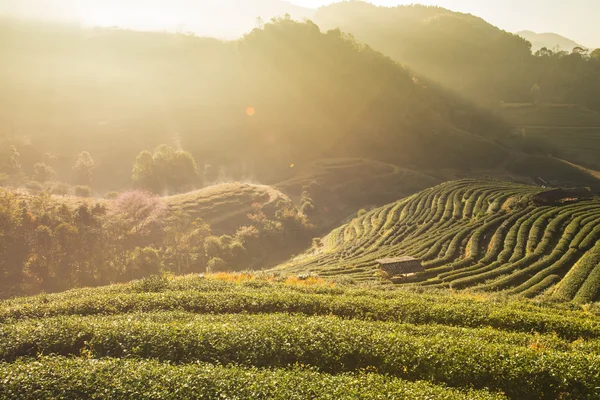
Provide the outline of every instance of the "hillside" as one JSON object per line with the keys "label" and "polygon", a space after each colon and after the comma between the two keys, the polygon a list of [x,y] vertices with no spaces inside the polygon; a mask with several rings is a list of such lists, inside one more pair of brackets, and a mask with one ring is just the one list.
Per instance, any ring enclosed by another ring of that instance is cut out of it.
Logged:
{"label": "hillside", "polygon": [[325,29],[338,28],[355,36],[358,40],[371,46],[410,68],[419,74],[427,77],[472,99],[478,103],[494,107],[499,102],[527,102],[531,100],[531,89],[536,84],[541,87],[548,101],[559,103],[575,103],[600,111],[600,77],[599,73],[600,51],[589,51],[592,57],[587,58],[587,53],[571,52],[573,48],[532,53],[531,43],[521,36],[504,31],[477,16],[465,14],[434,6],[411,5],[392,7],[377,6],[361,1],[336,3],[320,8],[315,16],[315,22]]}
{"label": "hillside", "polygon": [[439,178],[430,176],[423,172],[373,160],[358,158],[328,158],[314,161],[300,168],[291,178],[279,183],[275,187],[287,194],[298,204],[309,198],[314,208],[310,214],[312,220],[318,225],[319,229],[330,229],[361,208],[383,205],[400,198],[410,195],[440,182]]}
{"label": "hillside", "polygon": [[500,110],[502,116],[515,127],[515,134],[521,136],[526,139],[545,144],[549,152],[555,156],[593,169],[600,169],[600,113],[573,105],[543,105],[538,107],[528,104],[506,104]]}
{"label": "hillside", "polygon": [[560,35],[553,33],[537,33],[530,31],[520,31],[520,32],[515,33],[528,41],[532,44],[532,50],[534,53],[543,48],[548,48],[546,49],[571,52],[574,48],[579,47],[583,48],[585,47],[572,40]]}
{"label": "hillside", "polygon": [[97,289],[82,289],[54,295],[43,295],[0,302],[0,355],[0,399],[107,397],[114,399],[159,399],[232,398],[249,399],[322,398],[467,399],[596,399],[600,372],[600,318],[595,304],[584,311],[556,305],[447,293],[413,293],[407,291],[333,285],[311,278],[219,274],[171,279],[156,278]]}
{"label": "hillside", "polygon": [[272,215],[278,210],[286,206],[292,206],[290,199],[284,194],[268,186],[242,183],[227,183],[212,186],[199,190],[178,195],[170,196],[165,199],[170,211],[174,213],[180,212],[195,218],[200,218],[210,225],[213,231],[224,233],[232,233],[240,227],[249,223],[247,215],[251,213],[254,205],[259,204],[263,210]]}
{"label": "hillside", "polygon": [[43,161],[45,152],[51,154],[58,180],[69,181],[78,152],[88,151],[95,161],[92,187],[98,191],[119,190],[130,185],[132,165],[140,151],[164,144],[191,152],[199,166],[209,164],[223,171],[226,178],[276,184],[293,176],[292,164],[299,168],[321,158],[361,157],[405,167],[426,168],[466,168],[493,167],[505,159],[509,151],[495,142],[510,130],[502,120],[428,81],[416,79],[412,72],[339,31],[322,32],[315,24],[281,19],[253,31],[237,42],[226,42],[180,34],[150,33],[105,29],[86,30],[72,27],[38,26],[2,21],[0,50],[6,57],[0,68],[0,162],[6,170],[11,154],[4,154],[13,144],[20,155],[21,172],[31,176],[35,164]]}
{"label": "hillside", "polygon": [[530,297],[541,295],[552,298],[586,303],[600,299],[600,272],[598,250],[600,239],[599,219],[600,203],[594,199],[568,201],[573,195],[561,195],[567,200],[563,203],[543,202],[542,188],[495,181],[463,180],[440,185],[400,201],[367,213],[336,229],[322,240],[322,246],[295,259],[281,267],[282,271],[297,273],[314,273],[320,276],[342,276],[358,281],[380,279],[376,259],[405,255],[419,257],[427,270],[401,283],[416,284],[423,287],[450,287],[456,289],[472,288],[479,291],[498,291]]}

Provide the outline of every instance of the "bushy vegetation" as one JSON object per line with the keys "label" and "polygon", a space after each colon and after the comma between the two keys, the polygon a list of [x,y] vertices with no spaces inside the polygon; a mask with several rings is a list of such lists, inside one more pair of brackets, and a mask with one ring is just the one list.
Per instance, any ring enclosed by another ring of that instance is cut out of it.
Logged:
{"label": "bushy vegetation", "polygon": [[233,393],[240,398],[271,398],[303,396],[304,391],[320,398],[355,398],[358,394],[370,398],[505,398],[597,398],[600,322],[595,314],[565,306],[482,296],[474,297],[443,292],[422,294],[374,287],[344,287],[313,278],[305,279],[273,275],[220,274],[179,278],[155,278],[96,289],[80,289],[58,294],[14,299],[0,303],[0,372],[3,376],[0,397],[97,396],[99,388],[117,398],[136,392],[141,399],[171,390],[183,399],[203,391],[204,395]]}
{"label": "bushy vegetation", "polygon": [[[178,274],[211,271],[232,271],[263,267],[285,255],[285,247],[308,246],[312,237],[310,224],[305,216],[290,203],[283,202],[263,208],[263,203],[256,203],[253,208],[244,209],[241,205],[236,205],[241,216],[228,225],[231,235],[225,235],[213,230],[209,224],[198,216],[190,215],[162,198],[145,191],[135,190],[117,194],[115,200],[101,201],[89,199],[56,199],[46,192],[33,196],[23,196],[11,191],[0,191],[0,297],[65,290],[73,287],[94,286],[137,279],[167,272]],[[198,204],[196,209],[202,214],[202,209]],[[87,198],[88,192],[78,194]]]}
{"label": "bushy vegetation", "polygon": [[272,369],[244,368],[232,366],[224,367],[198,363],[183,365],[174,365],[148,360],[130,360],[110,359],[96,360],[53,357],[0,365],[0,372],[4,378],[0,391],[0,399],[58,398],[106,398],[127,400],[132,398],[141,399],[196,399],[200,398],[275,399],[297,399],[304,398],[335,399],[366,398],[421,400],[434,399],[471,400],[501,399],[505,396],[472,390],[454,390],[422,382],[411,382],[387,377],[367,371],[335,375],[325,374],[309,368],[297,367],[290,369]]}

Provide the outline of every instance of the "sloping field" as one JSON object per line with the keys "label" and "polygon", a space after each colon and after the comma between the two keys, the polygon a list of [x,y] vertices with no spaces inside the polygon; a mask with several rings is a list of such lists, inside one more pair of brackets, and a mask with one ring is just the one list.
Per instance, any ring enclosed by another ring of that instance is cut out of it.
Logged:
{"label": "sloping field", "polygon": [[297,174],[288,180],[279,183],[274,187],[291,196],[299,197],[306,186],[314,186],[308,191],[315,204],[317,212],[321,218],[319,225],[327,227],[327,230],[339,225],[340,221],[346,218],[359,209],[373,205],[380,206],[415,193],[426,188],[433,186],[441,181],[421,172],[374,160],[361,158],[327,158],[311,162],[299,170]]}
{"label": "sloping field", "polygon": [[542,307],[528,300],[503,300],[446,293],[417,294],[409,291],[335,286],[314,278],[304,279],[267,276],[223,274],[172,279],[158,278],[95,289],[85,289],[0,302],[0,399],[78,398],[145,399],[308,399],[502,399],[600,399],[600,322],[595,305],[585,312],[560,305]]}
{"label": "sloping field", "polygon": [[289,198],[282,193],[268,186],[242,183],[226,183],[179,195],[170,196],[165,199],[172,212],[182,211],[194,217],[204,219],[214,230],[226,232],[248,223],[247,214],[251,212],[254,203],[260,203],[268,212],[271,207],[275,209],[277,202],[281,200],[286,204],[290,204]]}
{"label": "sloping field", "polygon": [[290,272],[314,273],[323,276],[343,275],[359,281],[378,279],[379,275],[376,260],[380,258],[407,255],[420,258],[426,270],[405,282],[423,286],[461,289],[468,288],[489,291],[503,291],[528,297],[544,294],[563,300],[573,300],[583,303],[598,300],[600,292],[600,200],[588,200],[562,203],[554,205],[536,206],[532,200],[532,196],[545,190],[538,187],[495,181],[462,180],[442,184],[400,201],[372,211],[335,230],[322,240],[323,248],[300,256],[280,268]]}
{"label": "sloping field", "polygon": [[600,168],[600,114],[574,105],[552,105],[537,107],[529,105],[507,105],[502,110],[502,115],[517,128],[517,132],[527,138],[536,140],[546,143],[552,147],[554,155],[575,163],[594,168]]}

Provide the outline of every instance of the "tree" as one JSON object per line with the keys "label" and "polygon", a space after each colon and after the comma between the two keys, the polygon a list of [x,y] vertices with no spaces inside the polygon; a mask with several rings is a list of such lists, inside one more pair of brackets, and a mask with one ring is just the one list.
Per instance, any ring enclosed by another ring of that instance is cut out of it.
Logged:
{"label": "tree", "polygon": [[196,183],[200,183],[200,178],[195,160],[191,154],[182,150],[176,151],[168,145],[161,145],[155,149],[154,154],[152,154],[148,151],[141,152],[137,157],[133,168],[132,179],[140,188],[152,191],[156,193],[161,193],[165,191],[172,191],[179,192],[187,189],[191,189]]}
{"label": "tree", "polygon": [[9,153],[7,154],[8,158],[7,163],[5,160],[5,164],[3,167],[4,172],[10,175],[13,175],[21,173],[20,154],[17,149],[15,145],[11,145]]}
{"label": "tree", "polygon": [[154,167],[153,155],[148,151],[142,151],[137,157],[133,168],[132,177],[133,180],[136,185],[142,188],[154,191],[159,191],[160,188]]}
{"label": "tree", "polygon": [[161,222],[167,213],[167,206],[161,198],[149,192],[137,190],[122,193],[113,203],[109,214],[110,218],[114,218],[125,226],[125,229],[129,232],[133,231],[137,235],[144,235],[149,233],[148,228],[150,223],[154,221]]}
{"label": "tree", "polygon": [[74,192],[75,196],[79,197],[83,197],[88,198],[86,197],[91,197],[92,193],[91,188],[88,186],[83,185],[79,185],[74,188]]}
{"label": "tree", "polygon": [[92,180],[95,164],[93,159],[88,151],[82,151],[78,156],[78,158],[73,168],[76,183],[83,185],[90,185]]}
{"label": "tree", "polygon": [[39,182],[43,183],[47,181],[52,179],[55,175],[54,169],[45,163],[41,162],[34,165],[34,170],[33,179]]}
{"label": "tree", "polygon": [[162,264],[159,252],[155,249],[148,247],[144,248],[137,248],[128,253],[126,269],[125,274],[127,279],[139,279],[158,274],[160,272]]}
{"label": "tree", "polygon": [[211,259],[210,259],[207,265],[206,269],[207,273],[212,273],[223,272],[227,270],[227,264],[223,259],[216,257]]}

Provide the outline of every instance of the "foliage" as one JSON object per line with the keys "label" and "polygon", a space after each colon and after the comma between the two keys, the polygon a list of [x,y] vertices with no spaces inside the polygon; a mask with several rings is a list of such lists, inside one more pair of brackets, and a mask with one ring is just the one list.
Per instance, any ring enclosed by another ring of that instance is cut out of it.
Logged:
{"label": "foliage", "polygon": [[[89,186],[79,185],[74,187],[74,195],[78,197],[91,197],[92,193],[91,189]],[[63,189],[64,188],[59,188],[59,194]]]}
{"label": "foliage", "polygon": [[[537,304],[530,301],[448,293],[420,293],[374,287],[370,288],[333,286],[323,281],[301,286],[302,279],[268,274],[219,274],[178,278],[158,276],[128,284],[10,300],[0,303],[0,344],[1,374],[6,378],[0,390],[1,397],[16,393],[27,397],[32,385],[49,393],[77,388],[78,393],[94,393],[103,373],[94,369],[106,365],[110,372],[102,390],[118,381],[121,389],[147,393],[138,386],[146,378],[157,384],[157,379],[139,375],[147,367],[166,375],[174,385],[183,380],[193,387],[191,376],[203,376],[198,368],[210,368],[212,381],[228,370],[229,387],[239,396],[246,392],[235,384],[233,372],[254,378],[259,374],[289,373],[296,378],[311,371],[314,383],[351,376],[356,384],[355,390],[371,390],[371,379],[426,385],[450,385],[448,398],[456,398],[461,392],[470,399],[501,392],[510,398],[594,398],[597,393],[600,326],[597,316],[556,304]],[[274,394],[284,390],[278,380],[273,386]],[[93,382],[75,377],[95,375]],[[46,355],[70,356],[66,358],[53,358]],[[481,391],[463,392],[478,387]]]}
{"label": "foliage", "polygon": [[191,154],[182,150],[176,151],[172,148],[166,145],[161,145],[155,149],[154,154],[147,151],[141,152],[137,157],[133,170],[132,179],[141,188],[159,193],[166,191],[181,192],[192,188],[201,182],[199,176],[198,169],[195,160]]}
{"label": "foliage", "polygon": [[459,391],[423,382],[410,382],[363,371],[358,373],[331,375],[298,365],[290,369],[272,369],[246,368],[231,366],[225,367],[199,363],[183,365],[171,365],[150,360],[126,360],[114,359],[92,360],[55,357],[41,357],[32,361],[25,360],[12,364],[0,364],[0,373],[5,378],[0,390],[0,399],[28,398],[33,395],[31,388],[36,387],[35,395],[39,398],[93,398],[108,397],[112,399],[159,399],[179,400],[205,398],[271,399],[282,400],[300,398],[338,399],[347,398],[373,398],[426,400],[431,398],[453,400],[468,399],[473,400],[500,399],[504,396],[491,394],[481,391],[467,390]]}
{"label": "foliage", "polygon": [[33,179],[39,182],[43,183],[47,181],[52,179],[56,174],[53,168],[42,162],[43,163],[36,163],[34,166],[34,170]]}
{"label": "foliage", "polygon": [[[158,193],[179,192],[203,185],[191,153],[202,172],[207,171],[207,182],[213,182],[216,174],[229,178],[277,182],[288,178],[295,168],[325,157],[362,157],[421,168],[497,167],[509,152],[491,140],[509,131],[507,125],[493,115],[432,84],[413,80],[414,73],[341,31],[321,31],[316,25],[283,18],[269,22],[235,42],[156,32],[141,33],[115,29],[94,29],[93,40],[85,40],[89,31],[71,26],[45,26],[23,22],[1,21],[0,28],[7,40],[3,44],[6,72],[0,80],[7,115],[18,130],[16,146],[23,172],[31,177],[33,165],[42,161],[56,170],[58,180],[93,186],[96,192],[122,190],[134,181],[138,187]],[[75,86],[72,74],[63,74],[75,65],[88,65]],[[29,105],[32,112],[26,118],[15,108],[17,104]],[[31,68],[36,65],[47,65],[43,78]],[[156,93],[161,102],[152,96],[139,96],[139,90]],[[44,153],[54,154],[56,161],[45,161]],[[140,152],[161,143],[167,143],[155,150]],[[87,149],[78,158],[73,148]],[[256,111],[251,117],[245,111],[249,106]],[[61,101],[49,93],[61,92]],[[74,115],[87,116],[75,122]],[[101,61],[93,54],[103,54]],[[123,71],[116,75],[109,71]]]}
{"label": "foliage", "polygon": [[146,235],[150,233],[150,227],[152,223],[163,223],[162,219],[166,216],[167,207],[163,199],[158,196],[151,193],[140,190],[122,192],[111,205],[110,213],[112,217],[113,223],[123,224],[125,231],[131,231],[137,235]]}
{"label": "foliage", "polygon": [[73,171],[75,175],[75,183],[82,185],[90,185],[92,182],[93,174],[95,167],[95,163],[89,152],[83,151],[78,155],[76,163],[73,167]]}
{"label": "foliage", "polygon": [[484,296],[463,295],[441,292],[411,292],[381,287],[367,288],[338,286],[329,284],[315,285],[297,284],[305,281],[270,275],[265,276],[244,274],[218,274],[201,277],[193,275],[169,281],[166,287],[162,281],[160,293],[151,290],[147,293],[140,292],[140,282],[123,285],[93,289],[80,289],[69,292],[3,301],[0,307],[0,323],[56,316],[79,315],[109,315],[136,312],[179,310],[203,314],[276,313],[295,313],[318,316],[337,316],[344,319],[442,325],[475,328],[489,327],[503,331],[555,335],[569,342],[582,338],[591,339],[600,338],[600,323],[597,317],[598,311],[593,314],[583,312],[580,308],[552,303],[544,304]]}

